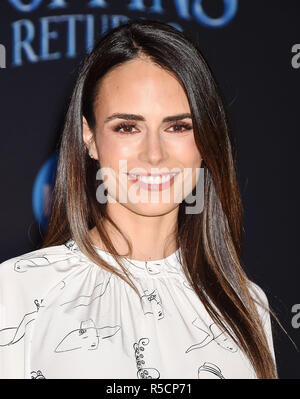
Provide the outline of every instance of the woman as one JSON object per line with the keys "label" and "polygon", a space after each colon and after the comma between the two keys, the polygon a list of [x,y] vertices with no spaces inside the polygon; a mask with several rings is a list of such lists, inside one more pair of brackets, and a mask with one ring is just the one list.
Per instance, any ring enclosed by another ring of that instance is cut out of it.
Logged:
{"label": "woman", "polygon": [[[242,206],[236,176],[235,157],[223,103],[213,76],[198,48],[183,34],[167,24],[150,20],[136,20],[110,31],[98,43],[82,65],[69,106],[62,137],[50,222],[43,246],[39,249],[3,262],[0,268],[2,319],[0,335],[0,378],[278,378],[267,298],[263,290],[246,276],[241,264]],[[162,201],[166,191],[169,195],[168,201]],[[192,207],[187,197],[193,193]],[[198,205],[203,197],[203,207]]]}

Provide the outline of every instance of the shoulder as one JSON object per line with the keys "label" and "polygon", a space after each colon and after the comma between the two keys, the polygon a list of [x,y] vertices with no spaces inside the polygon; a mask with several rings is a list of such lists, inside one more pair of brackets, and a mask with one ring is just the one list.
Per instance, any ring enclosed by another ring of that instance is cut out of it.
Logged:
{"label": "shoulder", "polygon": [[[64,279],[75,268],[81,265],[82,261],[80,256],[64,243],[60,245],[43,248],[28,252],[6,260],[0,264],[0,311],[6,311],[6,320],[9,319],[11,323],[15,323],[24,314],[28,312],[38,302],[40,303],[50,290]],[[3,318],[0,317],[0,326]]]}
{"label": "shoulder", "polygon": [[262,325],[265,330],[266,334],[270,336],[272,335],[271,322],[271,315],[269,303],[268,298],[265,292],[258,284],[253,282],[254,281],[249,281],[249,289],[251,293],[251,295],[254,300]]}
{"label": "shoulder", "polygon": [[69,272],[74,266],[78,266],[81,262],[81,258],[65,244],[43,248],[28,252],[6,260],[0,264],[0,301],[7,302],[8,298],[12,299],[12,295],[16,295],[20,298],[31,293],[32,289],[36,292],[42,293],[49,288],[59,280],[64,278],[64,274]]}
{"label": "shoulder", "polygon": [[261,318],[265,321],[265,317],[269,315],[269,303],[268,298],[265,292],[260,285],[250,280],[248,280],[248,287],[250,294],[254,301],[256,305],[259,314]]}
{"label": "shoulder", "polygon": [[261,302],[261,304],[269,306],[268,305],[268,298],[264,290],[256,283],[250,280],[248,280],[248,287],[253,298],[257,301]]}
{"label": "shoulder", "polygon": [[60,245],[54,246],[38,249],[10,258],[0,263],[0,278],[7,274],[13,273],[16,277],[19,274],[21,274],[35,270],[35,271],[39,271],[48,269],[58,261],[63,260],[68,257],[71,253],[69,248],[64,244]]}

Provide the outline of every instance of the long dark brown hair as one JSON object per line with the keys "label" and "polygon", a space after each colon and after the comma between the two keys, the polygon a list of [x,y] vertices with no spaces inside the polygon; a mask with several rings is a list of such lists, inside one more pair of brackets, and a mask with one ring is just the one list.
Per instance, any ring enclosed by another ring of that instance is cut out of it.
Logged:
{"label": "long dark brown hair", "polygon": [[[121,257],[112,243],[103,223],[104,219],[122,234],[128,245],[130,257],[132,252],[132,245],[125,235],[107,214],[105,205],[96,199],[95,193],[99,184],[95,177],[100,165],[98,161],[91,159],[87,153],[82,134],[82,115],[86,118],[90,129],[94,132],[96,121],[94,111],[94,105],[100,81],[108,71],[124,62],[144,56],[172,73],[181,84],[189,101],[196,144],[203,158],[204,172],[204,208],[201,213],[189,214],[185,212],[185,199],[179,204],[178,221],[175,234],[177,245],[181,248],[183,267],[186,277],[214,321],[231,336],[234,341],[244,352],[251,362],[258,378],[278,378],[277,371],[256,306],[256,301],[250,293],[250,281],[242,267],[242,221],[243,211],[236,173],[236,152],[222,96],[211,71],[199,49],[188,37],[170,25],[153,20],[137,19],[116,28],[106,33],[87,56],[81,65],[66,117],[61,141],[55,186],[52,199],[52,209],[47,231],[42,247],[60,245],[73,238],[81,250],[96,264],[123,279],[139,294],[132,280],[122,264]],[[124,274],[104,261],[97,252],[88,231],[95,226],[98,230],[102,243],[120,265]],[[270,311],[280,324],[275,314]]]}

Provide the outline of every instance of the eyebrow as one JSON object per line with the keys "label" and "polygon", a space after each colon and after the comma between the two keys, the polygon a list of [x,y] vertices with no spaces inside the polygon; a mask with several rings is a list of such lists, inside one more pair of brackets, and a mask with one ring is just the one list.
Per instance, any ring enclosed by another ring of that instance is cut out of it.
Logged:
{"label": "eyebrow", "polygon": [[[114,113],[105,119],[104,124],[114,119],[136,120],[139,121],[145,121],[145,118],[141,115],[122,113]],[[191,120],[191,114],[189,113],[183,113],[185,114],[181,114],[170,116],[165,117],[162,122],[168,122],[181,120],[186,118],[190,118]]]}

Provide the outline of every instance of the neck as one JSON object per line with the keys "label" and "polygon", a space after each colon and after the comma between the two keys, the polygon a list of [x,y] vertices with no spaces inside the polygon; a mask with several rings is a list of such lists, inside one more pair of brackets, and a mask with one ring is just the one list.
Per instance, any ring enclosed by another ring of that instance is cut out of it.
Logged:
{"label": "neck", "polygon": [[[117,202],[107,204],[107,212],[109,216],[116,224],[126,236],[132,244],[133,251],[130,259],[143,260],[156,260],[165,258],[175,252],[177,248],[176,243],[176,232],[177,228],[178,206],[168,213],[161,215],[146,216],[141,214],[136,213]],[[126,256],[128,251],[128,247],[124,239],[111,225],[108,221],[104,219],[104,226],[114,246],[120,255]],[[90,236],[94,245],[101,249],[107,251],[103,244],[95,226],[90,232]]]}

